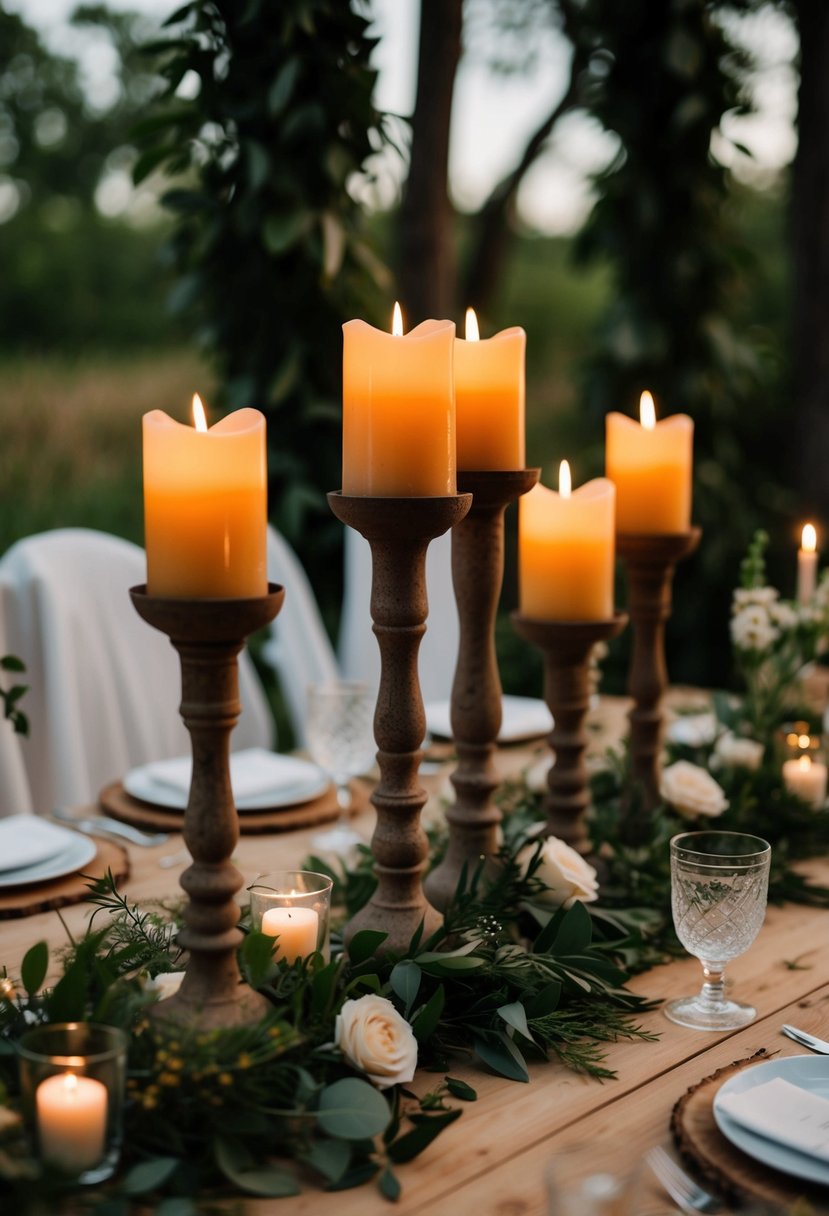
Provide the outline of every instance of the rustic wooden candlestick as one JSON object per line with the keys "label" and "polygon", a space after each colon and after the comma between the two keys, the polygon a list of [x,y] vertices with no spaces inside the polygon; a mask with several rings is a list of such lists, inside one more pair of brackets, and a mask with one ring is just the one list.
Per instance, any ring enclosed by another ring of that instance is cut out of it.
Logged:
{"label": "rustic wooden candlestick", "polygon": [[428,898],[435,907],[444,911],[453,897],[464,865],[472,869],[481,858],[498,852],[497,832],[502,816],[491,797],[499,782],[492,759],[502,719],[501,690],[495,646],[495,622],[504,569],[504,514],[507,505],[531,489],[539,477],[539,468],[503,471],[458,471],[458,489],[472,494],[471,510],[452,530],[452,577],[459,618],[459,650],[451,697],[450,719],[459,762],[451,777],[456,800],[448,810],[449,840],[444,860],[429,874],[424,884]]}
{"label": "rustic wooden candlestick", "polygon": [[659,786],[663,725],[662,698],[668,682],[664,648],[665,624],[671,613],[673,575],[676,563],[696,550],[701,534],[700,528],[692,528],[689,532],[677,534],[616,534],[617,551],[627,567],[628,607],[633,629],[633,646],[627,689],[635,701],[629,715],[632,775],[642,786],[645,809],[651,810],[660,802]]}
{"label": "rustic wooden candlestick", "polygon": [[610,640],[619,634],[627,623],[627,615],[619,613],[607,620],[576,622],[548,621],[512,613],[512,620],[517,633],[542,651],[544,662],[544,697],[555,721],[548,741],[556,757],[547,777],[548,789],[543,805],[547,818],[548,834],[559,837],[583,855],[591,850],[585,822],[585,813],[589,805],[588,774],[584,757],[588,742],[584,724],[590,701],[590,654],[596,643]]}
{"label": "rustic wooden candlestick", "polygon": [[347,496],[335,491],[327,496],[336,517],[359,532],[369,541],[372,554],[371,615],[380,650],[381,672],[374,726],[381,780],[370,797],[378,815],[371,846],[379,885],[370,901],[346,926],[346,947],[357,930],[369,928],[388,933],[380,951],[405,950],[422,920],[427,934],[439,926],[440,917],[424,896],[422,881],[428,846],[420,824],[420,812],[427,798],[417,779],[425,728],[425,716],[416,661],[428,611],[425,571],[426,554],[429,542],[456,524],[471,507],[470,493],[442,497],[386,498]]}
{"label": "rustic wooden candlestick", "polygon": [[153,1006],[150,1015],[159,1020],[208,1030],[254,1024],[268,1011],[269,1002],[242,982],[235,952],[243,937],[238,927],[239,907],[234,898],[244,880],[230,860],[240,833],[230,780],[230,736],[241,711],[238,682],[238,655],[247,636],[266,625],[280,612],[285,589],[270,583],[267,595],[260,597],[236,599],[180,599],[148,595],[144,585],[130,589],[133,604],[144,621],[167,635],[180,656],[182,676],[181,715],[192,739],[193,771],[182,835],[194,861],[182,874],[179,882],[189,897],[178,942],[189,952],[183,983],[177,993]]}

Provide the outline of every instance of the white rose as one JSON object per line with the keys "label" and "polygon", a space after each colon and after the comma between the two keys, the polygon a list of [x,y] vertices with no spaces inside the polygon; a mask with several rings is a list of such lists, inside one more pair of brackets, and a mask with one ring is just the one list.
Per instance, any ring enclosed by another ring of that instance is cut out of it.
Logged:
{"label": "white rose", "polygon": [[145,990],[154,994],[160,999],[165,999],[174,995],[179,990],[185,974],[184,970],[165,973],[160,973],[145,982]]}
{"label": "white rose", "polygon": [[716,817],[723,813],[729,804],[722,789],[706,770],[685,760],[679,760],[663,770],[660,782],[660,793],[663,799],[673,806],[675,810],[685,817],[692,818],[699,816]]}
{"label": "white rose", "polygon": [[336,1019],[335,1028],[335,1044],[354,1067],[366,1073],[369,1080],[381,1090],[400,1082],[410,1082],[413,1078],[417,1064],[418,1046],[410,1025],[398,1012],[388,999],[372,994],[367,994],[358,999],[346,1001]]}
{"label": "white rose", "polygon": [[[539,902],[556,907],[561,906],[570,907],[577,899],[585,903],[595,901],[598,896],[597,872],[584,858],[565,842],[555,837],[548,837],[543,843],[539,866],[534,872],[534,877],[540,879],[547,889],[537,897]],[[537,846],[531,845],[523,849],[518,859],[526,867],[534,855]]]}
{"label": "white rose", "polygon": [[718,738],[714,750],[715,754],[723,765],[742,768],[754,771],[758,769],[762,761],[764,753],[764,748],[763,744],[753,739],[737,736],[728,730]]}

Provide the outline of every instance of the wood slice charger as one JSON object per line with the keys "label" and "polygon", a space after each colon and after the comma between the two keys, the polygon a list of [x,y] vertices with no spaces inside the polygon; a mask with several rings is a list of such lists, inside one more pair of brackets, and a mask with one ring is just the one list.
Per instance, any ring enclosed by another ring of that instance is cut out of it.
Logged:
{"label": "wood slice charger", "polygon": [[[334,785],[330,785],[319,797],[300,804],[262,809],[237,811],[240,834],[253,834],[289,831],[335,821],[339,818],[340,810]],[[167,808],[132,797],[119,781],[106,786],[99,795],[99,804],[106,813],[135,827],[152,831],[181,832],[184,824],[184,810]],[[364,810],[368,803],[369,787],[363,782],[355,781],[350,783],[352,799],[350,814],[355,815]]]}
{"label": "wood slice charger", "polygon": [[88,897],[88,879],[102,877],[109,868],[119,887],[130,875],[130,864],[127,851],[116,843],[99,839],[95,857],[82,867],[82,871],[32,884],[0,890],[0,919],[20,918],[82,902]]}

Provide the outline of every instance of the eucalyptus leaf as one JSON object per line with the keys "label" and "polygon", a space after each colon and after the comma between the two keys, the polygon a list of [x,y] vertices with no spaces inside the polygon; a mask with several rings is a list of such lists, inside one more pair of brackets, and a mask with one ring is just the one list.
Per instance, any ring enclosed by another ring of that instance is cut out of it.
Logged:
{"label": "eucalyptus leaf", "polygon": [[426,1116],[413,1116],[412,1122],[416,1125],[388,1146],[387,1152],[390,1159],[398,1164],[410,1161],[427,1148],[440,1133],[461,1115],[461,1111],[457,1109]]}
{"label": "eucalyptus leaf", "polygon": [[519,1002],[512,1003],[499,1007],[497,1011],[498,1016],[509,1026],[528,1040],[533,1041],[533,1037],[527,1022],[527,1016],[524,1006]]}
{"label": "eucalyptus leaf", "polygon": [[121,1188],[128,1196],[136,1196],[145,1194],[158,1189],[170,1178],[180,1164],[179,1159],[171,1157],[161,1157],[138,1163],[129,1170],[121,1184]]}
{"label": "eucalyptus leaf", "polygon": [[417,1013],[412,1020],[412,1030],[418,1042],[425,1042],[431,1037],[437,1027],[445,1005],[446,995],[444,986],[440,985],[435,991],[427,1002]]}
{"label": "eucalyptus leaf", "polygon": [[391,1113],[387,1101],[371,1084],[358,1078],[345,1078],[325,1087],[320,1093],[316,1115],[319,1128],[332,1137],[348,1140],[357,1140],[374,1137],[382,1132],[390,1121]]}
{"label": "eucalyptus leaf", "polygon": [[21,659],[13,655],[0,656],[0,669],[7,671],[22,672],[26,670],[25,665]]}
{"label": "eucalyptus leaf", "polygon": [[280,1167],[267,1165],[261,1166],[254,1163],[248,1150],[235,1138],[218,1136],[214,1140],[214,1151],[217,1164],[225,1177],[241,1190],[259,1196],[276,1198],[290,1196],[300,1193],[300,1188],[295,1177]]}
{"label": "eucalyptus leaf", "polygon": [[380,1190],[384,1197],[392,1202],[396,1202],[400,1197],[402,1190],[401,1185],[389,1164],[384,1169],[378,1184]]}
{"label": "eucalyptus leaf", "polygon": [[419,966],[413,960],[403,960],[393,968],[390,977],[390,983],[394,993],[404,1002],[404,1013],[406,1017],[414,1003],[419,990],[422,978],[422,972]]}
{"label": "eucalyptus leaf", "polygon": [[338,1181],[331,1183],[326,1187],[326,1191],[337,1191],[355,1188],[371,1180],[379,1170],[379,1164],[370,1160],[359,1163],[350,1168]]}
{"label": "eucalyptus leaf", "polygon": [[301,1157],[302,1162],[320,1174],[329,1182],[337,1182],[344,1176],[351,1162],[352,1149],[349,1143],[341,1139],[318,1139],[312,1146],[310,1150]]}
{"label": "eucalyptus leaf", "polygon": [[499,1075],[511,1080],[529,1082],[529,1075],[523,1055],[507,1035],[499,1032],[494,1038],[487,1039],[479,1038],[474,1041],[474,1051],[482,1061],[486,1065]]}
{"label": "eucalyptus leaf", "polygon": [[461,1079],[449,1076],[444,1079],[448,1090],[452,1095],[460,1100],[467,1101],[477,1101],[477,1093],[475,1089]]}
{"label": "eucalyptus leaf", "polygon": [[49,950],[46,941],[40,941],[30,948],[25,954],[21,964],[21,980],[26,991],[30,996],[34,996],[40,989],[46,977],[49,961]]}
{"label": "eucalyptus leaf", "polygon": [[246,934],[239,951],[241,967],[245,978],[252,988],[257,989],[267,982],[276,969],[274,958],[274,938],[256,930]]}
{"label": "eucalyptus leaf", "polygon": [[385,931],[366,929],[355,934],[348,947],[348,956],[352,967],[358,966],[372,958],[380,946],[389,936]]}

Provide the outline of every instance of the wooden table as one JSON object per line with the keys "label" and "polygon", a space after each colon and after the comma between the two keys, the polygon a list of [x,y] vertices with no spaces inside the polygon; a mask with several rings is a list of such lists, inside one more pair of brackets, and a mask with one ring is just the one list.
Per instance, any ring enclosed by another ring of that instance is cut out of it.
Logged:
{"label": "wooden table", "polygon": [[[464,1105],[463,1114],[422,1156],[398,1169],[404,1194],[394,1210],[404,1214],[451,1212],[453,1216],[540,1216],[546,1212],[543,1178],[546,1164],[557,1150],[588,1142],[607,1169],[625,1172],[653,1143],[668,1142],[670,1109],[686,1089],[728,1063],[748,1057],[760,1049],[786,1056],[804,1052],[779,1032],[785,1020],[829,1038],[829,912],[795,905],[770,909],[755,946],[728,967],[736,995],[757,1005],[758,1019],[748,1029],[724,1035],[694,1032],[672,1024],[657,1010],[642,1016],[641,1025],[661,1035],[657,1043],[626,1041],[608,1046],[607,1061],[618,1077],[602,1083],[579,1076],[555,1063],[532,1065],[530,1084],[511,1083],[464,1064],[453,1065],[453,1074],[468,1080],[478,1092],[478,1102]],[[294,1200],[247,1201],[241,1209],[253,1216],[372,1216],[390,1209],[371,1185],[356,1190],[329,1194],[310,1188]],[[235,861],[248,883],[264,870],[294,867],[307,853],[310,831],[240,839]],[[160,869],[158,859],[181,848],[180,838],[172,836],[167,844],[153,849],[132,849],[133,875],[125,890],[135,902],[173,894],[179,869]],[[1,957],[13,974],[26,948],[42,937],[56,947],[65,937],[57,915],[44,913],[27,919],[3,923]],[[685,958],[638,977],[630,986],[649,997],[668,998],[699,989],[702,975],[697,959]],[[509,749],[498,755],[503,771],[513,771],[527,764],[529,752]],[[77,905],[61,912],[71,931],[81,931],[89,910]],[[816,878],[829,883],[829,862],[812,866]],[[370,813],[355,822],[368,836],[371,826]],[[423,1093],[436,1081],[432,1075],[419,1078]]]}

